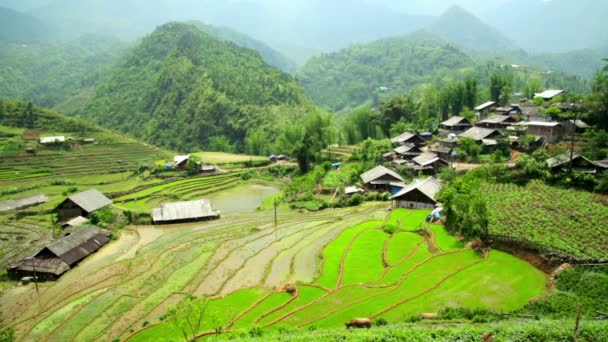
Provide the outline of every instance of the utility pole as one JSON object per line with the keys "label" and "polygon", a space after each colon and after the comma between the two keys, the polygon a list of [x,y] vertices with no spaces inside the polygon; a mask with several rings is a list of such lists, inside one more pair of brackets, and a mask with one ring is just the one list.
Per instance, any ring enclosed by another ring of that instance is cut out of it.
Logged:
{"label": "utility pole", "polygon": [[39,290],[38,286],[37,275],[35,263],[34,257],[31,257],[30,260],[32,263],[33,270],[34,276],[35,287],[38,298],[39,296]]}
{"label": "utility pole", "polygon": [[274,216],[275,234],[275,241],[278,241],[278,232],[277,215],[277,200],[275,196],[274,201]]}
{"label": "utility pole", "polygon": [[570,154],[569,171],[570,175],[573,171],[573,163],[574,151],[575,137],[577,128],[576,123],[577,125],[578,115],[578,111],[576,111],[576,107],[577,106],[573,105],[573,110],[575,110],[574,126],[571,139]]}

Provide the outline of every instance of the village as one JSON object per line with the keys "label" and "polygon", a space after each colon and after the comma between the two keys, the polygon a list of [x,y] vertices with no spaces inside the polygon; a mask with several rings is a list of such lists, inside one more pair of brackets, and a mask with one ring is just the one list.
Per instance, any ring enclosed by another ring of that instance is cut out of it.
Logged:
{"label": "village", "polygon": [[[528,102],[506,105],[495,102],[486,102],[475,108],[475,116],[472,120],[459,116],[454,116],[440,123],[436,132],[406,132],[390,139],[394,149],[383,153],[377,166],[362,173],[357,183],[344,185],[336,190],[345,199],[377,193],[387,193],[393,209],[401,208],[433,210],[428,219],[432,221],[441,218],[442,204],[435,198],[444,184],[438,175],[442,170],[464,163],[465,168],[456,171],[465,171],[485,164],[479,161],[472,163],[459,154],[461,144],[464,138],[474,142],[478,147],[479,154],[491,155],[498,149],[500,144],[507,144],[509,153],[505,160],[508,165],[512,165],[512,151],[530,152],[547,144],[555,144],[566,139],[573,143],[589,126],[580,119],[561,120],[545,113],[547,108],[558,108],[576,113],[576,104],[554,102],[566,93],[562,90],[547,90],[536,95],[536,106]],[[8,268],[9,275],[26,283],[34,279],[46,280],[57,279],[64,273],[111,241],[111,232],[90,223],[92,213],[111,206],[114,202],[95,188],[69,196],[53,210],[57,217],[57,224],[63,232],[57,240],[46,246],[34,255],[21,260]],[[220,219],[221,214],[207,198],[197,198],[189,201],[164,202],[147,213],[152,224],[161,225],[189,223]],[[608,168],[608,160],[593,161],[577,153],[566,152],[546,160],[547,168],[554,174],[571,171],[600,176]],[[213,164],[203,163],[190,155],[174,155],[172,162],[157,162],[167,172],[187,172],[188,177],[204,177],[230,173]],[[48,202],[48,197],[42,193],[23,198],[0,202],[0,214],[32,207]],[[40,137],[39,144],[57,146],[77,140],[64,136]],[[281,164],[289,165],[291,157],[273,154],[267,158],[271,165]],[[331,168],[339,172],[349,160],[332,161]],[[88,138],[80,143],[94,144],[96,139]]]}

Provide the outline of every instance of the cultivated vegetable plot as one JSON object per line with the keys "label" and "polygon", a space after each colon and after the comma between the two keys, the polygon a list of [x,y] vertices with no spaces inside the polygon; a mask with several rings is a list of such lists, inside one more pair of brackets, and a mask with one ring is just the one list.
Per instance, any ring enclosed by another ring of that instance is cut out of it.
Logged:
{"label": "cultivated vegetable plot", "polygon": [[[121,238],[66,274],[58,283],[42,285],[40,301],[25,307],[3,302],[7,308],[15,308],[9,323],[25,340],[112,340],[116,338],[138,341],[178,339],[183,335],[179,327],[187,312],[172,309],[190,295],[198,298],[195,305],[203,306],[205,297],[209,299],[200,333],[212,332],[220,326],[227,330],[236,331],[257,326],[267,329],[283,327],[337,327],[353,317],[383,318],[395,322],[422,312],[435,312],[445,306],[487,307],[507,311],[517,309],[545,291],[545,275],[528,264],[504,253],[493,251],[485,257],[461,245],[440,226],[430,227],[431,237],[411,229],[424,223],[421,215],[401,215],[397,221],[405,227],[391,236],[382,229],[386,221],[369,221],[369,217],[377,217],[384,204],[367,204],[361,207],[311,213],[280,211],[278,231],[274,229],[272,211],[229,215],[213,222],[169,227],[145,227],[125,231]],[[435,243],[434,233],[442,235]],[[516,278],[508,270],[516,270]]]}
{"label": "cultivated vegetable plot", "polygon": [[509,237],[538,244],[545,249],[561,254],[568,254],[580,259],[608,260],[608,206],[599,197],[590,193],[560,189],[546,185],[540,182],[532,182],[526,187],[520,187],[510,184],[498,184],[485,186],[482,192],[487,197],[490,216],[490,233]]}

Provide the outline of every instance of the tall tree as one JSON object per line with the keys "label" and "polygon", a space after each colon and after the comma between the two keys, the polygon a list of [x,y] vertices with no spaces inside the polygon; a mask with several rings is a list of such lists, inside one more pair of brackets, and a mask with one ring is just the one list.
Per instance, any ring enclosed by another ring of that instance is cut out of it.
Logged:
{"label": "tall tree", "polygon": [[592,83],[592,94],[588,96],[585,102],[585,107],[589,113],[589,118],[591,122],[601,129],[608,130],[608,59],[603,59],[606,63],[603,69],[596,74]]}

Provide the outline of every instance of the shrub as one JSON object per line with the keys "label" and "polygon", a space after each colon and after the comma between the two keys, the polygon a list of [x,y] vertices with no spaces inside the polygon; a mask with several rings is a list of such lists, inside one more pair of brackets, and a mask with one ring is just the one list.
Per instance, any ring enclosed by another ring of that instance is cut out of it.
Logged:
{"label": "shrub", "polygon": [[384,231],[387,233],[392,235],[393,234],[400,229],[399,228],[397,225],[392,224],[388,224],[384,226]]}
{"label": "shrub", "polygon": [[381,317],[379,318],[378,318],[374,321],[374,325],[379,326],[384,326],[388,325],[388,324],[387,320]]}
{"label": "shrub", "polygon": [[264,332],[261,327],[257,326],[253,326],[255,327],[251,327],[248,332],[249,336],[254,338],[263,336]]}
{"label": "shrub", "polygon": [[362,196],[359,194],[355,194],[349,199],[348,204],[350,206],[355,206],[359,205],[364,202],[363,196]]}

